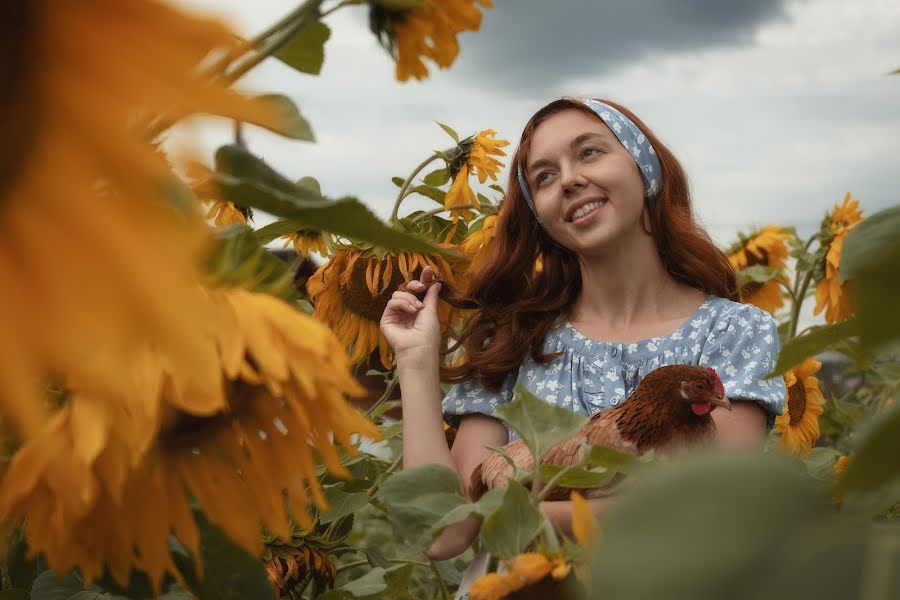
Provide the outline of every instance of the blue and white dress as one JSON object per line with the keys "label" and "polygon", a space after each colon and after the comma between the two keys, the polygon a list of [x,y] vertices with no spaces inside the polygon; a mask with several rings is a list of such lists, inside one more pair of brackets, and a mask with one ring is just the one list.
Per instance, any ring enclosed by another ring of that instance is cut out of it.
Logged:
{"label": "blue and white dress", "polygon": [[[628,398],[646,374],[662,365],[685,364],[714,367],[723,382],[726,394],[731,401],[756,401],[767,411],[769,428],[785,408],[786,391],[782,377],[763,379],[774,367],[779,353],[779,340],[775,322],[770,314],[752,305],[735,302],[711,295],[684,324],[670,334],[629,343],[611,343],[587,338],[566,321],[549,333],[543,346],[546,353],[562,353],[558,358],[544,365],[537,363],[529,355],[518,370],[507,377],[498,392],[489,392],[475,379],[452,386],[444,399],[442,407],[447,422],[456,425],[462,415],[477,413],[492,415],[497,407],[512,400],[514,387],[517,377],[536,397],[586,416],[616,405]],[[510,441],[518,436],[510,431]]]}

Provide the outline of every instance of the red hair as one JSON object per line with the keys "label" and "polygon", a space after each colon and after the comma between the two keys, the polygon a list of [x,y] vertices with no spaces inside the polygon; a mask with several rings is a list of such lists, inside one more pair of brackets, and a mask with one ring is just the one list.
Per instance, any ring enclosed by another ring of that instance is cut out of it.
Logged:
{"label": "red hair", "polygon": [[[565,318],[573,306],[581,289],[581,273],[576,255],[553,241],[539,223],[524,199],[517,175],[519,164],[527,164],[531,140],[537,127],[551,116],[569,110],[577,110],[601,121],[594,111],[578,100],[565,98],[552,102],[539,110],[525,126],[518,148],[511,161],[507,192],[501,207],[491,251],[464,294],[448,294],[448,301],[461,307],[475,309],[454,348],[462,346],[465,357],[464,363],[442,369],[443,379],[454,383],[477,377],[487,390],[497,391],[508,374],[517,370],[529,353],[538,362],[547,363],[557,355],[544,353],[543,347],[547,334]],[[735,273],[726,256],[714,243],[694,218],[687,178],[679,162],[646,125],[624,106],[602,99],[630,118],[647,137],[655,150],[661,166],[663,184],[649,210],[652,233],[662,264],[674,279],[709,294],[738,301],[739,293]],[[537,273],[534,265],[539,256],[544,267]]]}

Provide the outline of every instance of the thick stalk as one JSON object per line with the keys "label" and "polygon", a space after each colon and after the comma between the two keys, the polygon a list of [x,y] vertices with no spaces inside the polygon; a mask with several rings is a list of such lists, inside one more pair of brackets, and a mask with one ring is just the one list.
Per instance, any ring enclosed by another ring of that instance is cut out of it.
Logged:
{"label": "thick stalk", "polygon": [[397,384],[398,380],[395,372],[393,376],[388,380],[386,390],[372,406],[366,411],[365,416],[370,417],[378,407],[386,401],[387,401]]}
{"label": "thick stalk", "polygon": [[440,157],[435,154],[429,157],[417,166],[403,183],[394,204],[390,219],[391,223],[395,225],[399,224],[398,214],[400,205],[407,194],[407,191],[415,178],[423,169],[431,163]]}
{"label": "thick stalk", "polygon": [[438,581],[441,598],[441,600],[450,600],[449,592],[444,579],[439,570],[435,561],[429,558],[430,565],[433,572]]}
{"label": "thick stalk", "polygon": [[[796,271],[794,285],[791,294],[792,299],[791,316],[789,323],[787,339],[781,341],[784,343],[795,337],[801,307],[812,276],[812,269],[810,269],[803,273],[798,270]],[[807,252],[812,243],[818,239],[818,235],[813,235],[805,244],[803,250]]]}

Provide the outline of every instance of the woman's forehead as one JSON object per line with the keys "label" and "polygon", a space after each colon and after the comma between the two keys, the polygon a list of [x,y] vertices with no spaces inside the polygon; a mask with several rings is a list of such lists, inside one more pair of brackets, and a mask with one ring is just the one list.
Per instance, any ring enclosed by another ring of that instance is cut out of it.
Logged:
{"label": "woman's forehead", "polygon": [[548,155],[567,150],[585,141],[592,140],[614,141],[617,139],[613,133],[600,118],[575,109],[556,114],[541,122],[535,129],[530,141],[527,155],[530,161],[536,161]]}

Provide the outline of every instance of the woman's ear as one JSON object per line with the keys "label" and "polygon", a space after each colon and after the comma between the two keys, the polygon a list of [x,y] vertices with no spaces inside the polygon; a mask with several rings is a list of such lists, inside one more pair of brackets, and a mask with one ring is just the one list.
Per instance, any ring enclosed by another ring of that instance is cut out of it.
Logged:
{"label": "woman's ear", "polygon": [[643,207],[641,218],[641,225],[644,230],[648,235],[652,235],[652,225],[650,217],[649,203],[645,200]]}

